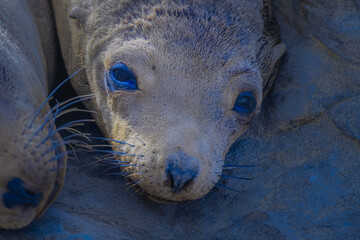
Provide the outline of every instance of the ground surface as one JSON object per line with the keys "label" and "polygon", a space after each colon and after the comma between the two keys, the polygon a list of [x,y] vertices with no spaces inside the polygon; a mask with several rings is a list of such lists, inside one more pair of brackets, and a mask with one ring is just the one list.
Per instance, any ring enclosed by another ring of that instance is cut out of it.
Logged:
{"label": "ground surface", "polygon": [[227,163],[242,164],[258,164],[258,167],[231,171],[231,175],[255,177],[253,181],[230,180],[226,185],[238,189],[240,193],[223,189],[215,189],[204,198],[196,201],[167,205],[156,204],[128,190],[124,180],[103,173],[104,167],[88,164],[95,160],[88,154],[79,154],[79,160],[70,160],[65,185],[57,201],[41,219],[21,231],[0,231],[0,239],[258,239],[359,239],[360,233],[360,38],[360,5],[359,1],[289,0],[275,0],[276,12],[280,23],[283,40],[288,46],[287,54],[283,61],[278,79],[263,106],[263,110],[245,134],[234,144],[227,157]]}

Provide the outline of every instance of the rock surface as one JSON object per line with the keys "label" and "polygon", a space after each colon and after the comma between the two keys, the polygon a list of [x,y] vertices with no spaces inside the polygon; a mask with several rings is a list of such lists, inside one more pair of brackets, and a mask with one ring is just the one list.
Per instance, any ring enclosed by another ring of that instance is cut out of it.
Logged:
{"label": "rock surface", "polygon": [[21,231],[0,231],[0,239],[258,239],[359,239],[360,233],[360,24],[360,2],[356,0],[274,0],[283,40],[288,45],[287,55],[283,60],[278,79],[263,105],[262,111],[250,128],[232,147],[227,157],[226,163],[256,165],[257,167],[227,170],[230,175],[256,178],[251,181],[233,179],[227,181],[226,185],[240,192],[231,191],[225,188],[217,188],[201,200],[168,205],[159,205],[148,200],[127,189],[126,181],[102,173],[105,168],[88,164],[94,161],[89,154],[80,154],[78,160],[70,160],[65,186],[58,200],[41,219]]}

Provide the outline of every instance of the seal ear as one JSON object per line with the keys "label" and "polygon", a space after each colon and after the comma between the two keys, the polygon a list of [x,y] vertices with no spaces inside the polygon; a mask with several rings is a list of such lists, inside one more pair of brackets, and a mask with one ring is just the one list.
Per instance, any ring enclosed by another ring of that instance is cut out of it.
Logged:
{"label": "seal ear", "polygon": [[86,22],[88,18],[90,11],[87,9],[78,7],[74,7],[70,12],[69,17],[72,19],[78,19],[83,26]]}
{"label": "seal ear", "polygon": [[272,51],[271,49],[272,55],[271,53],[272,57],[272,66],[275,66],[283,55],[285,53],[286,49],[286,45],[284,43],[280,43],[272,47]]}
{"label": "seal ear", "polygon": [[281,57],[282,57],[286,50],[286,46],[284,43],[280,43],[272,47],[271,54],[271,64],[272,70],[263,89],[263,97],[265,97],[271,88],[275,79],[277,75],[279,65],[279,61]]}

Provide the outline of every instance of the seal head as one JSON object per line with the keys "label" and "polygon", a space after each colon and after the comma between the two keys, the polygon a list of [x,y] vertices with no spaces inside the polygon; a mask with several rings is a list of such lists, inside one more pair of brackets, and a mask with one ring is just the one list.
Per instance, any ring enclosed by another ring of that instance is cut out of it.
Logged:
{"label": "seal head", "polygon": [[36,28],[25,1],[0,1],[0,9],[4,10],[0,15],[0,102],[0,217],[0,228],[13,229],[24,227],[43,214],[48,207],[56,198],[63,184],[67,154],[63,143],[55,128],[49,105],[46,100],[47,92],[46,67]]}
{"label": "seal head", "polygon": [[127,142],[132,145],[120,145],[113,141],[114,151],[129,154],[118,158],[118,164],[136,186],[156,201],[181,201],[201,198],[213,188],[221,175],[224,158],[230,146],[248,127],[252,120],[259,112],[263,98],[272,85],[272,77],[276,76],[277,64],[285,49],[284,45],[279,43],[279,38],[272,15],[265,11],[272,11],[268,1],[203,1],[147,1],[125,2],[109,1],[104,4],[93,5],[84,10],[79,10],[80,5],[68,4],[73,10],[70,14],[72,27],[81,33],[72,32],[73,42],[78,43],[73,49],[82,48],[83,52],[65,60],[68,68],[84,63],[87,68],[86,78],[79,78],[72,83],[79,94],[96,93],[96,99],[87,106],[98,111],[96,120],[108,138]]}

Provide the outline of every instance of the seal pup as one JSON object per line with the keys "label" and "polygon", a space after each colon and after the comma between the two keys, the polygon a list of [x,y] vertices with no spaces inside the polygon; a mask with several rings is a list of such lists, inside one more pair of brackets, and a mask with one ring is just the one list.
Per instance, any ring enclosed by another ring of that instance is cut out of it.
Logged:
{"label": "seal pup", "polygon": [[[136,1],[124,0],[120,1],[78,0],[52,0],[61,48],[67,71],[72,72],[85,64],[87,73],[80,74],[71,81],[78,94],[95,93],[95,98],[87,103],[87,107],[97,111],[96,121],[113,146],[115,155],[125,152],[127,156],[117,157],[115,164],[121,167],[121,174],[127,175],[133,184],[150,198],[159,202],[191,200],[201,198],[215,186],[221,176],[225,156],[230,146],[248,127],[253,118],[258,114],[263,99],[270,88],[276,76],[279,61],[285,50],[284,44],[280,43],[279,33],[269,0],[227,0],[223,1],[207,0],[140,0]],[[118,139],[131,144],[118,144]]]}
{"label": "seal pup", "polygon": [[57,197],[64,181],[67,154],[65,146],[54,125],[55,114],[51,111],[47,100],[48,92],[47,67],[40,40],[38,31],[26,0],[1,0],[0,6],[0,111],[0,228],[13,229],[25,227],[36,218],[40,217]]}

